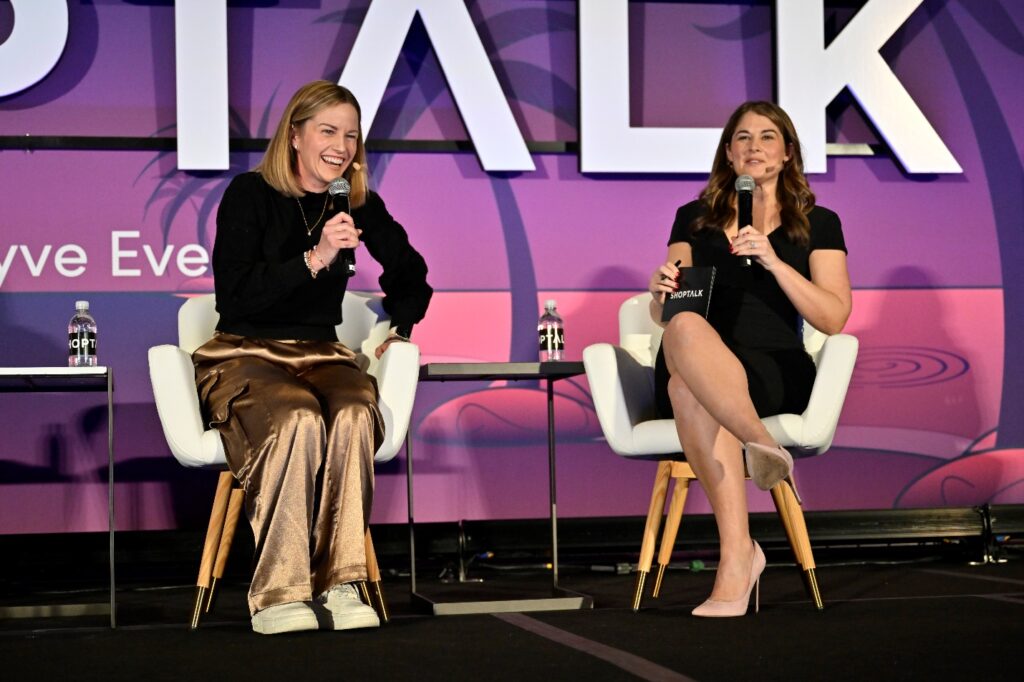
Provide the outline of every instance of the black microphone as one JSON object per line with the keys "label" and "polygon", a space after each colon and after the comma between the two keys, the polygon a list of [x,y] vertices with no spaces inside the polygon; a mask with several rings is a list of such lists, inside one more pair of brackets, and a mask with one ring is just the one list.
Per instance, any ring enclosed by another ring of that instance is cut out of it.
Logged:
{"label": "black microphone", "polygon": [[[751,176],[747,175],[738,176],[735,182],[735,188],[737,192],[738,202],[738,230],[747,225],[752,225],[753,221],[752,213],[753,203],[753,191],[755,187],[755,181]],[[753,263],[752,258],[748,256],[742,256],[739,263],[743,267],[750,267]]]}
{"label": "black microphone", "polygon": [[[349,197],[351,189],[350,182],[343,177],[338,177],[329,184],[328,193],[331,198],[332,206],[336,214],[342,212],[349,213],[350,209],[350,204]],[[356,275],[355,249],[341,249],[339,255],[339,259],[348,277]]]}

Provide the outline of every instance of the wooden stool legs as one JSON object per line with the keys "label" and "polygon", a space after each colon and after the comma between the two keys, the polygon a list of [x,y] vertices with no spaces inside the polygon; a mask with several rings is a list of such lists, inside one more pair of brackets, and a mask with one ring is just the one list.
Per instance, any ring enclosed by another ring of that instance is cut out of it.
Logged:
{"label": "wooden stool legs", "polygon": [[363,585],[364,601],[375,609],[382,623],[387,623],[390,618],[388,609],[381,586],[381,576],[371,535],[368,528],[365,535],[367,580]]}
{"label": "wooden stool legs", "polygon": [[639,610],[646,578],[651,568],[656,540],[659,529],[671,473],[672,462],[667,460],[658,463],[654,487],[645,526],[637,572],[637,576],[634,591],[632,606],[634,612]]}
{"label": "wooden stool legs", "polygon": [[[658,557],[658,571],[651,595],[657,599],[665,571],[669,563],[681,521],[689,484],[696,477],[689,465],[684,461],[665,461],[659,462],[643,537],[632,604],[633,611],[639,610],[645,581],[652,565],[654,546],[663,514],[669,480],[674,479],[673,491]],[[807,591],[818,610],[823,610],[823,603],[816,578],[814,558],[801,505],[795,493],[792,478],[773,486],[771,493],[788,540],[802,574]]]}
{"label": "wooden stool legs", "polygon": [[772,487],[771,493],[798,565],[802,572],[806,588],[817,609],[823,610],[823,604],[815,573],[816,567],[802,508],[794,492],[791,478]]}
{"label": "wooden stool legs", "polygon": [[235,479],[228,470],[220,474],[203,550],[190,626],[193,630],[198,627],[201,616],[207,609],[211,600],[210,596],[213,572],[222,543],[222,536],[225,528],[231,494]]}
{"label": "wooden stool legs", "polygon": [[[210,611],[215,597],[217,581],[223,576],[233,539],[244,503],[244,493],[230,471],[224,471],[220,473],[203,550],[190,625],[190,629],[194,630],[198,628],[202,615]],[[367,568],[367,582],[361,582],[359,588],[364,601],[375,609],[382,623],[389,622],[390,616],[381,585],[381,577],[369,528],[365,535],[365,544]]]}
{"label": "wooden stool legs", "polygon": [[658,557],[658,571],[652,591],[652,598],[658,598],[665,571],[671,560],[671,556],[679,529],[690,482],[693,478],[692,469],[684,462],[672,462],[672,477],[674,481],[673,490]]}

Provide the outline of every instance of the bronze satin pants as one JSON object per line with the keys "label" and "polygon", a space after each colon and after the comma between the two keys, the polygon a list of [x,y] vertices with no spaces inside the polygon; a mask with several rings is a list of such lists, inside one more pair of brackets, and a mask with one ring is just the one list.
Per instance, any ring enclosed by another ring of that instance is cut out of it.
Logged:
{"label": "bronze satin pants", "polygon": [[244,489],[246,511],[255,535],[256,565],[248,599],[251,614],[282,602],[308,601],[338,583],[366,579],[365,532],[371,510],[373,491],[373,456],[383,439],[383,421],[377,403],[377,382],[360,367],[354,352],[337,342],[265,340],[218,333],[193,354],[200,400],[207,424],[221,433],[229,467]]}

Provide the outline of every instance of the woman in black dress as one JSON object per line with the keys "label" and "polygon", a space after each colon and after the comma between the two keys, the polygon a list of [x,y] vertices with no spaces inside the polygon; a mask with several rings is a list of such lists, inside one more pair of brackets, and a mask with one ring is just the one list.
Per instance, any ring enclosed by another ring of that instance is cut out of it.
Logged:
{"label": "woman in black dress", "polygon": [[[765,491],[792,474],[793,457],[770,436],[759,417],[783,413],[800,413],[806,408],[816,369],[802,346],[801,319],[826,334],[840,333],[850,314],[852,301],[843,235],[837,214],[817,204],[804,176],[799,138],[789,117],[779,106],[766,102],[746,102],[734,112],[724,128],[708,183],[698,199],[678,209],[669,242],[667,262],[654,271],[649,284],[652,317],[660,323],[665,295],[678,289],[679,266],[716,266],[717,272],[708,319],[694,313],[680,313],[666,323],[655,370],[662,415],[673,417],[686,458],[702,484],[714,512],[720,536],[720,561],[711,597],[692,612],[698,616],[743,616],[766,563],[762,550],[750,537],[743,463],[757,486]],[[752,225],[738,225],[736,177],[749,174],[754,180]],[[747,268],[740,264],[747,257],[754,263]]]}

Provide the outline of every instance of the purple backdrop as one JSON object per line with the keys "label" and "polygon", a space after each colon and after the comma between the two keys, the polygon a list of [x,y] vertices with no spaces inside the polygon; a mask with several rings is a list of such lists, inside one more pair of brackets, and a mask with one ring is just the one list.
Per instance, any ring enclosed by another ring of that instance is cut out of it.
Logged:
{"label": "purple backdrop", "polygon": [[[963,168],[963,175],[910,176],[885,152],[872,158],[832,157],[827,173],[810,178],[820,201],[841,214],[849,248],[856,307],[847,329],[861,338],[862,354],[834,446],[828,455],[800,464],[802,490],[809,510],[1024,502],[1024,421],[1017,419],[1024,391],[1018,342],[1024,327],[1024,290],[1012,267],[1024,260],[1021,226],[1021,121],[1024,6],[1014,1],[927,0],[885,46],[883,55]],[[210,291],[210,279],[176,257],[189,244],[212,247],[214,210],[228,178],[258,162],[259,154],[232,153],[229,173],[179,173],[174,154],[143,151],[24,151],[0,150],[4,197],[0,205],[0,318],[5,366],[60,365],[64,355],[63,331],[77,298],[89,298],[99,323],[101,360],[116,369],[118,528],[166,528],[203,524],[214,483],[210,473],[186,471],[168,454],[153,407],[145,358],[148,346],[174,341],[179,294]],[[648,274],[662,259],[674,209],[700,191],[702,176],[582,175],[576,153],[535,154],[536,172],[487,174],[470,153],[375,153],[370,160],[374,184],[430,264],[436,300],[416,335],[426,360],[532,358],[539,301],[554,296],[565,318],[571,360],[589,343],[615,340],[616,307],[629,295],[645,288]],[[72,2],[68,45],[58,66],[38,85],[0,100],[0,136],[174,137],[174,10],[170,2]],[[418,520],[536,517],[547,513],[543,393],[532,386],[426,384],[420,387],[415,415]],[[639,126],[717,126],[741,99],[773,97],[773,40],[771,3],[630,2],[632,125]],[[99,397],[0,395],[5,436],[0,447],[0,533],[105,529],[105,421]],[[228,9],[232,137],[266,137],[292,90],[309,79],[338,77],[369,2],[235,2]],[[529,142],[577,141],[576,2],[472,0],[466,3],[521,131]],[[583,377],[558,387],[560,515],[569,516],[639,515],[646,510],[654,465],[621,460],[602,443]],[[463,140],[468,138],[425,30],[417,20],[408,38],[371,133],[378,140]],[[877,134],[845,92],[829,108],[830,141],[879,143]],[[379,469],[374,522],[404,521],[404,465],[400,458]],[[71,243],[88,255],[80,276],[64,276],[54,267],[56,250]],[[377,269],[363,257],[355,289],[375,290]],[[840,29],[855,10],[826,4],[829,27]],[[12,12],[0,10],[0,41],[11,31]],[[768,510],[771,499],[755,492],[751,507]],[[688,509],[708,509],[698,493]],[[115,276],[115,266],[138,274]]]}

